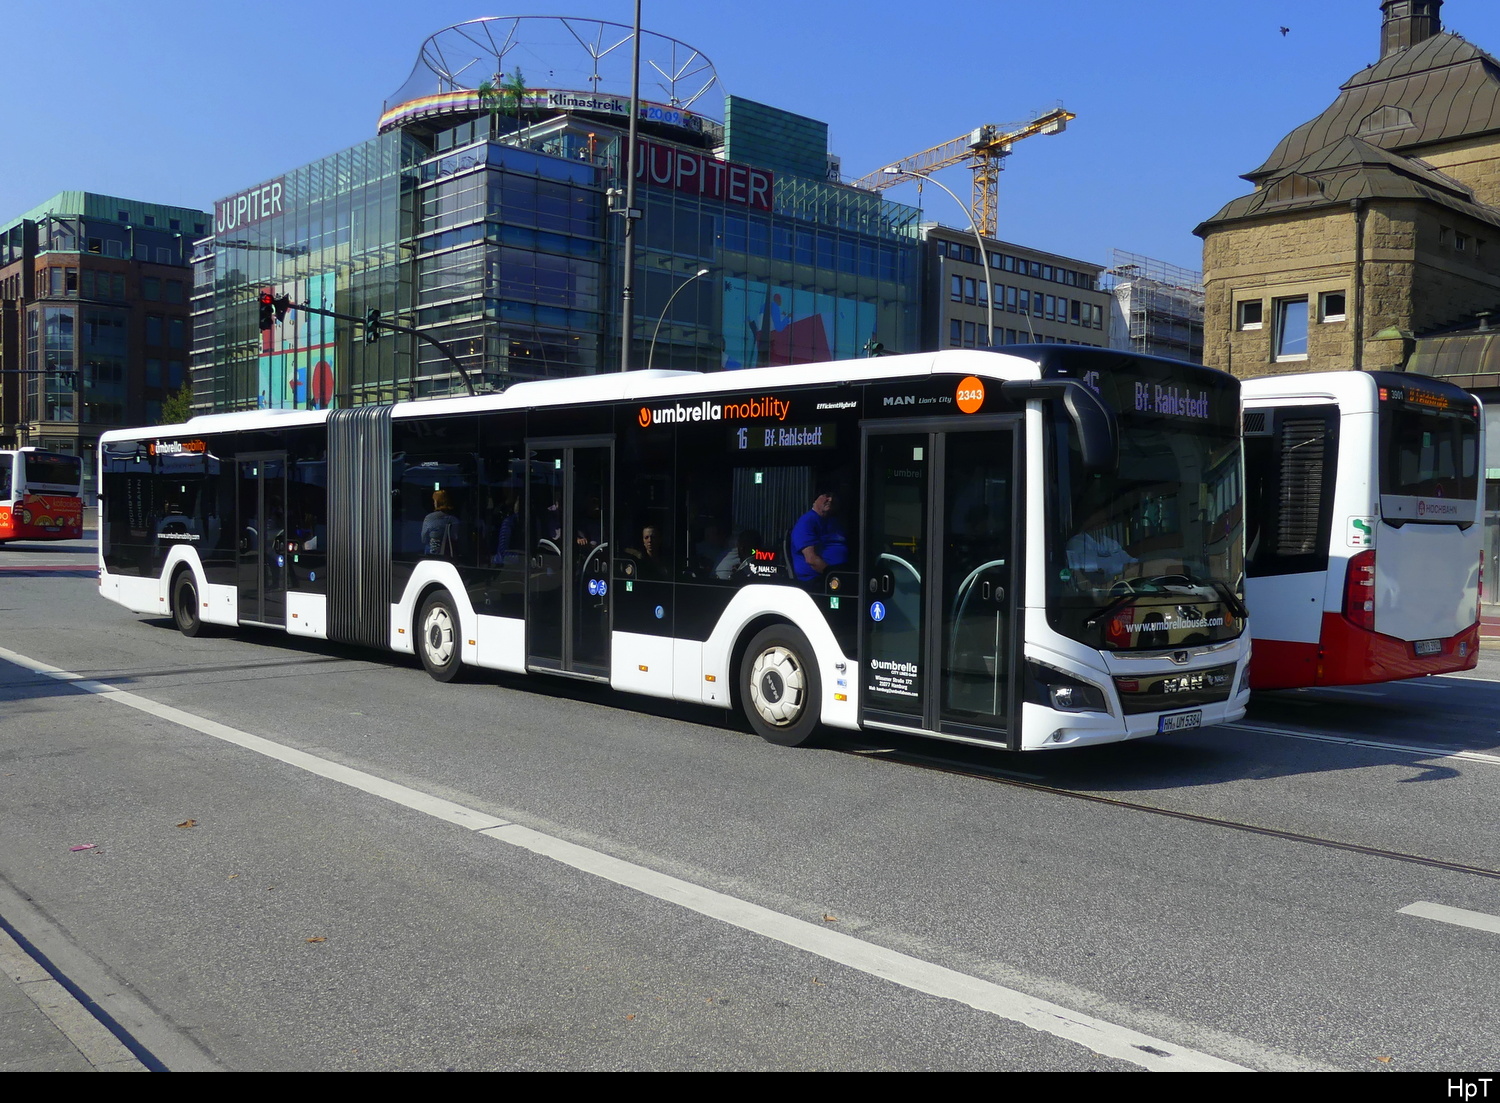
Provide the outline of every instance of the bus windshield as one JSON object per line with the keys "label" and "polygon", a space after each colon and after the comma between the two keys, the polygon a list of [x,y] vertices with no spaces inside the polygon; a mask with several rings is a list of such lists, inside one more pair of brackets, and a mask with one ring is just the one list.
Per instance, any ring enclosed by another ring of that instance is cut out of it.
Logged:
{"label": "bus windshield", "polygon": [[80,482],[81,463],[76,457],[28,451],[25,455],[25,473],[27,486],[44,486],[76,490]]}
{"label": "bus windshield", "polygon": [[1097,389],[1117,414],[1120,462],[1107,472],[1084,472],[1075,440],[1065,423],[1054,422],[1052,451],[1057,475],[1048,546],[1048,616],[1053,628],[1070,638],[1106,650],[1155,650],[1195,646],[1236,638],[1243,630],[1243,512],[1238,400],[1233,380],[1192,365],[1134,361],[1130,375],[1096,376]]}
{"label": "bus windshield", "polygon": [[0,500],[10,500],[12,496],[13,455],[6,453],[0,453]]}
{"label": "bus windshield", "polygon": [[1473,523],[1478,486],[1478,416],[1472,396],[1405,384],[1380,388],[1380,477],[1381,511],[1385,519],[1429,523]]}

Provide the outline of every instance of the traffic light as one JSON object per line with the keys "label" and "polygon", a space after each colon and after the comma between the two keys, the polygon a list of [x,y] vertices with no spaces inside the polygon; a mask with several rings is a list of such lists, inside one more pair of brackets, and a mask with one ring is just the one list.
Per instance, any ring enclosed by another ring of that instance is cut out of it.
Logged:
{"label": "traffic light", "polygon": [[259,298],[259,330],[264,331],[272,329],[277,317],[273,297],[270,291],[261,291]]}
{"label": "traffic light", "polygon": [[365,343],[373,343],[379,338],[379,332],[381,312],[378,308],[370,308],[367,312],[365,322]]}

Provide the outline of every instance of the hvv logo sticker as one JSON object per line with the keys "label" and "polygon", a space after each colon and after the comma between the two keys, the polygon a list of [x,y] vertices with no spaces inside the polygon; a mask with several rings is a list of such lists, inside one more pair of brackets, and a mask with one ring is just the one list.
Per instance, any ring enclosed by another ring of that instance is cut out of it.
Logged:
{"label": "hvv logo sticker", "polygon": [[1348,521],[1347,536],[1347,546],[1354,548],[1364,548],[1372,546],[1375,517],[1349,517]]}

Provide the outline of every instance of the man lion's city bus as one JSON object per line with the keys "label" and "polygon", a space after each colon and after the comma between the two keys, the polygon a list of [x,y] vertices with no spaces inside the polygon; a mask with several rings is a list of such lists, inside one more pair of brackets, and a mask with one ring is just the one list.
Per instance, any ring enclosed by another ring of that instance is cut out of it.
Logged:
{"label": "man lion's city bus", "polygon": [[79,494],[81,463],[78,457],[28,448],[0,451],[0,542],[77,539],[82,538],[83,502]]}
{"label": "man lion's city bus", "polygon": [[1482,550],[1481,413],[1474,396],[1445,381],[1399,373],[1347,371],[1261,378],[1243,381],[1249,593],[1254,643],[1251,685],[1259,690],[1370,683],[1471,669],[1477,664],[1479,579]]}
{"label": "man lion's city bus", "polygon": [[1031,346],[712,373],[648,371],[524,383],[497,394],[325,411],[265,411],[202,416],[182,425],[106,433],[101,442],[101,593],[139,613],[170,616],[189,637],[212,625],[252,624],[415,655],[444,682],[477,667],[594,680],[624,691],[743,710],[755,732],[774,743],[798,745],[818,726],[903,732],[1012,749],[1062,748],[1172,732],[1239,719],[1248,703],[1238,383],[1226,374],[1179,362],[1062,346]]}

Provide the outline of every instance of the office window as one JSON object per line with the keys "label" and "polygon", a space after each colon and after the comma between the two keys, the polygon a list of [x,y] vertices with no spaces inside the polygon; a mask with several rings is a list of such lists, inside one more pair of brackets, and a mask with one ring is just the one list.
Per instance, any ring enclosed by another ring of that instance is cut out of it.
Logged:
{"label": "office window", "polygon": [[956,319],[950,319],[950,345],[954,347],[960,347],[962,343],[962,324],[960,320]]}
{"label": "office window", "polygon": [[1277,300],[1275,304],[1275,320],[1274,355],[1276,360],[1301,360],[1307,358],[1308,314],[1308,299],[1303,297]]}
{"label": "office window", "polygon": [[1258,300],[1239,302],[1238,309],[1238,328],[1242,330],[1256,330],[1262,328],[1263,322],[1263,302]]}
{"label": "office window", "polygon": [[950,299],[953,301],[962,301],[963,297],[963,290],[962,277],[958,275],[952,275],[950,278]]}
{"label": "office window", "polygon": [[1323,322],[1340,322],[1346,320],[1346,297],[1344,291],[1326,292],[1320,294],[1319,319]]}
{"label": "office window", "polygon": [[975,348],[976,334],[976,330],[975,323],[971,321],[967,321],[963,323],[963,341],[964,347]]}

